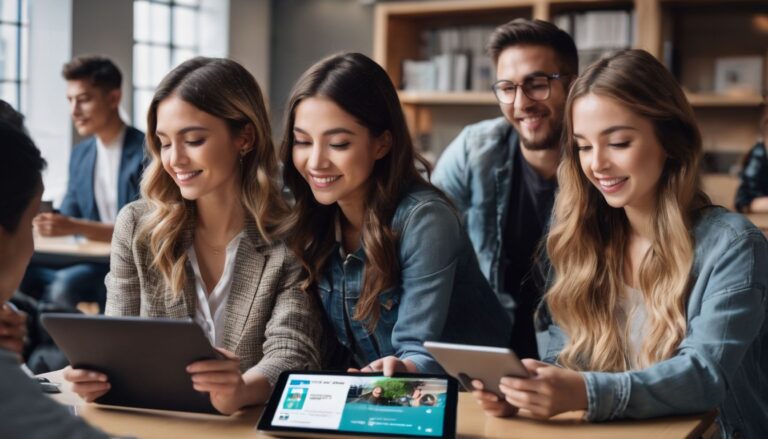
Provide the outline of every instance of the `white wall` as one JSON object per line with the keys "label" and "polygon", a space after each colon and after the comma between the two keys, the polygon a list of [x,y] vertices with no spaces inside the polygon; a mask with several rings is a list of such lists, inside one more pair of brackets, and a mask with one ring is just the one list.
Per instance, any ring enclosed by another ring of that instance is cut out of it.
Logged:
{"label": "white wall", "polygon": [[43,199],[61,201],[66,189],[69,156],[72,142],[72,131],[67,102],[65,98],[66,86],[61,76],[61,67],[70,59],[72,50],[71,28],[72,0],[34,0],[29,3],[30,30],[29,61],[29,79],[28,96],[26,104],[26,124],[31,136],[41,150],[48,163],[48,167],[44,174],[45,191]]}

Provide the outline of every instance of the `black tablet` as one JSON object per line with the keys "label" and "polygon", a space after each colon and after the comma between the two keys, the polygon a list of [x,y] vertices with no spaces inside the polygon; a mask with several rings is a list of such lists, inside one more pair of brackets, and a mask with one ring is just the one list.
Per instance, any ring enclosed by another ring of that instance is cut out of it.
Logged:
{"label": "black tablet", "polygon": [[281,374],[270,399],[260,418],[258,429],[279,436],[347,436],[452,438],[456,435],[457,382],[453,378],[441,375],[399,374],[393,377],[384,377],[380,374],[355,374],[339,372],[322,372],[288,371]]}
{"label": "black tablet", "polygon": [[190,376],[186,371],[186,365],[198,360],[220,358],[220,354],[212,347],[200,327],[191,320],[187,320],[135,317],[113,317],[50,313],[41,315],[41,322],[74,368],[84,368],[104,373],[108,376],[111,388],[107,393],[95,401],[100,404],[155,409],[210,413],[218,413],[211,404],[208,394],[194,390]]}

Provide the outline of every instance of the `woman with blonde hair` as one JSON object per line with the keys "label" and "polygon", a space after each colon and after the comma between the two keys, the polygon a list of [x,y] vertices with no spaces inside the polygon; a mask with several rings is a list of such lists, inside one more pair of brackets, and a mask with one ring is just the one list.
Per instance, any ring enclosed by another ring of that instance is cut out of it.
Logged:
{"label": "woman with blonde hair", "polygon": [[701,138],[691,108],[678,84],[662,64],[645,51],[629,50],[601,59],[587,69],[575,82],[567,100],[563,158],[557,174],[560,185],[546,248],[551,267],[545,302],[551,313],[550,342],[543,362],[523,360],[533,377],[526,379],[504,378],[501,382],[505,400],[486,392],[475,392],[487,411],[496,415],[512,415],[518,407],[544,418],[569,410],[586,410],[586,419],[642,418],[718,410],[722,436],[768,437],[768,328],[766,317],[768,277],[768,245],[762,232],[740,215],[712,205],[699,184],[699,164],[702,153]]}
{"label": "woman with blonde hair", "polygon": [[[319,311],[299,288],[300,268],[286,246],[277,239],[278,228],[287,212],[276,183],[277,165],[264,102],[256,80],[241,66],[232,60],[197,57],[181,64],[167,75],[156,90],[148,112],[147,149],[151,159],[141,184],[143,199],[126,206],[118,216],[112,243],[111,268],[106,280],[108,292],[106,314],[116,316],[136,316],[193,318],[227,359],[195,362],[186,367],[196,390],[209,393],[214,408],[227,415],[246,405],[265,402],[281,370],[318,368]],[[108,376],[84,370],[67,369],[64,376],[75,383],[74,390],[90,402],[109,390]]]}

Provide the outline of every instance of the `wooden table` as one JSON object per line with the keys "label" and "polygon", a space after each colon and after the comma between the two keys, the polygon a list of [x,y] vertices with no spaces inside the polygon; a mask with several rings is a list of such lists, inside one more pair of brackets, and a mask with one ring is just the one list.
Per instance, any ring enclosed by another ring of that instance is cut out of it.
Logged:
{"label": "wooden table", "polygon": [[45,237],[35,234],[34,239],[35,251],[32,260],[32,262],[49,265],[68,265],[80,262],[99,262],[108,263],[111,250],[111,245],[107,242],[90,241],[83,238],[77,238],[73,236],[55,237]]}
{"label": "wooden table", "polygon": [[[549,421],[538,421],[523,417],[503,419],[486,417],[470,394],[460,393],[459,398],[457,429],[457,438],[493,437],[500,438],[582,438],[586,439],[642,438],[664,439],[671,438],[696,438],[703,434],[714,421],[715,412],[703,415],[661,418],[639,421],[617,421],[606,423],[588,423],[582,420],[582,412],[565,413]],[[58,401],[75,407],[78,414],[91,423],[109,433],[140,438],[169,438],[173,437],[196,438],[266,438],[270,436],[255,430],[262,407],[250,408],[230,417],[150,410],[139,410],[101,407],[93,404],[87,404],[71,391],[71,386],[62,379],[60,371],[43,374],[53,382],[61,383],[62,394],[52,395]]]}

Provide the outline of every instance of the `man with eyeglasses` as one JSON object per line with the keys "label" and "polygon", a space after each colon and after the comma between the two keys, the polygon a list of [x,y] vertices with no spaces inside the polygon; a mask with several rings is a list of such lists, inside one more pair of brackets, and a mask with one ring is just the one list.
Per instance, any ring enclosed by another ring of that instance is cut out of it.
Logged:
{"label": "man with eyeglasses", "polygon": [[488,50],[496,66],[497,81],[492,87],[504,117],[484,121],[468,126],[444,151],[434,171],[432,181],[450,197],[461,212],[483,272],[513,321],[512,348],[522,358],[539,358],[533,319],[534,312],[541,299],[543,282],[534,266],[539,244],[546,231],[557,187],[556,172],[560,156],[560,142],[566,97],[570,83],[578,74],[578,58],[575,44],[569,35],[552,24],[539,20],[516,19],[497,28],[489,39]]}

